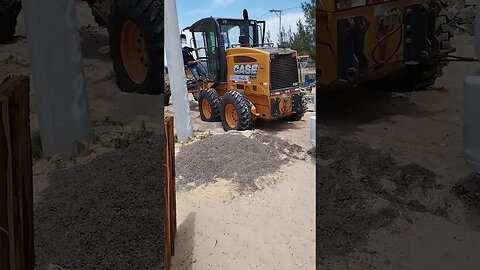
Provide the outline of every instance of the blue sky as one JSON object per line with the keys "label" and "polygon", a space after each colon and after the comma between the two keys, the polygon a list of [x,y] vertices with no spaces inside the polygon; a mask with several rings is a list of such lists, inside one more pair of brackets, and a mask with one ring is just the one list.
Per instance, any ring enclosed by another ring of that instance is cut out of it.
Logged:
{"label": "blue sky", "polygon": [[270,31],[272,42],[276,43],[278,39],[279,19],[277,15],[267,12],[271,9],[288,9],[282,12],[282,24],[287,30],[290,26],[294,32],[296,29],[296,22],[301,18],[303,22],[303,12],[300,4],[306,0],[285,0],[281,1],[277,0],[204,0],[200,1],[190,0],[176,0],[179,25],[181,29],[192,24],[201,18],[213,16],[213,17],[242,18],[242,13],[245,8],[249,11],[249,18],[256,19],[266,20],[267,24],[266,28]]}

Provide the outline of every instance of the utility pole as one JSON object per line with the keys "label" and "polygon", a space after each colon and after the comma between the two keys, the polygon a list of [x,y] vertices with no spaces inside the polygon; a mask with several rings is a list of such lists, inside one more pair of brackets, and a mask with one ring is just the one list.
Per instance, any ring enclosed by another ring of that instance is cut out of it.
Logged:
{"label": "utility pole", "polygon": [[272,9],[268,11],[271,13],[275,13],[278,17],[279,15],[279,29],[280,39],[280,43],[279,45],[283,44],[283,40],[282,25],[282,18],[281,20],[282,12],[285,10],[283,10]]}
{"label": "utility pole", "polygon": [[53,0],[47,1],[23,0],[23,9],[27,31],[28,46],[31,59],[31,69],[33,90],[38,111],[40,135],[45,156],[51,156],[55,154],[60,154],[70,157],[78,151],[81,144],[88,143],[93,137],[93,133],[86,89],[86,82],[82,62],[82,56],[75,4],[76,0]]}
{"label": "utility pole", "polygon": [[180,34],[177,13],[176,0],[166,0],[165,5],[165,48],[168,65],[168,72],[171,89],[173,103],[174,115],[176,123],[175,126],[179,140],[183,142],[188,141],[193,136],[192,123],[188,98],[188,93],[183,62],[182,58]]}

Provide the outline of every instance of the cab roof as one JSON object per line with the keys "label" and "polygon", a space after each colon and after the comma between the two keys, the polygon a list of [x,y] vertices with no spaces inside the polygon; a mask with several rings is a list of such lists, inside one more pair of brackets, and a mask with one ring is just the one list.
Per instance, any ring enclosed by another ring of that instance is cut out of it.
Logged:
{"label": "cab roof", "polygon": [[[194,29],[201,25],[202,25],[207,22],[212,22],[210,21],[218,22],[219,20],[223,20],[236,21],[240,22],[244,21],[243,19],[235,18],[224,18],[212,17],[208,17],[199,20],[191,25],[183,29],[182,31],[187,30],[192,30],[190,29],[196,30]],[[255,20],[248,20],[251,21],[257,21]]]}

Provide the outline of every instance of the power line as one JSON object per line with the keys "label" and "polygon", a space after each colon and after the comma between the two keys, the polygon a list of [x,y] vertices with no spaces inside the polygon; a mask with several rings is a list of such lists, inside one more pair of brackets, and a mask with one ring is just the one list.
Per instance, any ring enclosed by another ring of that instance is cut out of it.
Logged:
{"label": "power line", "polygon": [[[280,10],[282,11],[282,12],[287,10],[291,10],[295,9],[302,8],[302,6],[296,6],[298,7],[294,7]],[[269,14],[270,12],[271,14],[270,10],[269,12],[267,12],[263,14],[256,19],[257,20]]]}
{"label": "power line", "polygon": [[271,12],[266,12],[266,13],[260,16],[255,20],[257,20],[261,18],[270,13]]}
{"label": "power line", "polygon": [[296,7],[279,10],[280,9],[273,9],[269,10],[269,13],[275,13],[279,18],[279,28],[280,40],[280,44],[283,44],[283,40],[282,25],[282,12],[287,11],[285,10],[290,10],[298,8],[301,8],[301,6],[297,7]]}
{"label": "power line", "polygon": [[302,6],[298,6],[296,7],[284,9],[283,10],[283,11],[295,9],[302,8]]}

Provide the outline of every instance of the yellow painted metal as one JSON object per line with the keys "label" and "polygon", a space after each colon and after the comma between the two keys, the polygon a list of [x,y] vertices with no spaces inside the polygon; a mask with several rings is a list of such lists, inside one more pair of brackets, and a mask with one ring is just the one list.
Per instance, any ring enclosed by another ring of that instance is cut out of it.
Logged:
{"label": "yellow painted metal", "polygon": [[126,71],[131,80],[138,84],[142,84],[146,79],[148,75],[148,51],[145,40],[138,25],[134,22],[130,20],[123,22],[121,33],[121,52],[123,64]]}

